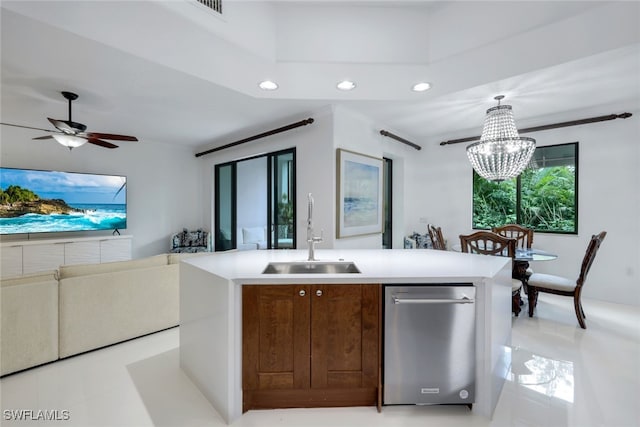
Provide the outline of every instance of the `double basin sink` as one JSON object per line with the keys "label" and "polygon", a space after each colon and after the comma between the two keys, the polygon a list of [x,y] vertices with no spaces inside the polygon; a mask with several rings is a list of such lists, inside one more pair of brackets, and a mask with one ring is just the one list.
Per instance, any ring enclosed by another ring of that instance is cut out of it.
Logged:
{"label": "double basin sink", "polygon": [[331,261],[296,261],[294,262],[273,262],[269,263],[262,273],[265,274],[337,274],[362,273],[353,262],[343,261],[339,261],[335,262]]}

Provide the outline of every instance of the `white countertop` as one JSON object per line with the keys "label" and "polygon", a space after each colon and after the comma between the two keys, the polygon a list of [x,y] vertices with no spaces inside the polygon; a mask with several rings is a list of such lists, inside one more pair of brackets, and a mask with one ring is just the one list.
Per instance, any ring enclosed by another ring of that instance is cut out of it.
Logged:
{"label": "white countertop", "polygon": [[354,250],[350,249],[316,250],[315,257],[318,261],[350,261],[355,263],[361,273],[336,274],[262,274],[263,269],[271,262],[306,261],[308,254],[307,250],[260,250],[223,252],[186,259],[182,261],[238,284],[332,283],[427,283],[464,281],[468,282],[477,279],[494,277],[505,265],[511,262],[510,258],[424,249],[395,249],[391,250],[375,249]]}
{"label": "white countertop", "polygon": [[476,288],[476,399],[472,412],[491,418],[503,386],[510,361],[510,354],[507,350],[511,342],[511,258],[422,249],[393,250],[373,249],[365,250],[334,249],[316,251],[316,258],[321,262],[344,260],[354,262],[362,273],[348,274],[262,274],[268,262],[304,262],[309,254],[306,250],[261,250],[222,252],[188,258],[181,261],[180,276],[180,366],[228,424],[242,416],[242,285],[263,284],[321,285],[326,284],[399,284],[472,283]]}

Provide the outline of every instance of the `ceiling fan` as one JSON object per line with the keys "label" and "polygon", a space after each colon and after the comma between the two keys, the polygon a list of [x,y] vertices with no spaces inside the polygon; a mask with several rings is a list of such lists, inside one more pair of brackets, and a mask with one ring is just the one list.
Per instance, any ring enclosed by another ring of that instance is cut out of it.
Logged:
{"label": "ceiling fan", "polygon": [[0,123],[3,125],[36,130],[53,133],[49,135],[33,138],[35,140],[50,139],[52,138],[62,145],[70,149],[78,147],[88,142],[103,147],[113,149],[119,146],[103,140],[105,139],[123,141],[139,141],[136,137],[132,136],[92,132],[85,132],[87,127],[84,124],[72,121],[72,101],[77,99],[78,95],[71,92],[64,91],[60,93],[68,100],[68,108],[69,116],[68,120],[60,120],[48,118],[49,122],[58,130],[52,130],[5,123]]}

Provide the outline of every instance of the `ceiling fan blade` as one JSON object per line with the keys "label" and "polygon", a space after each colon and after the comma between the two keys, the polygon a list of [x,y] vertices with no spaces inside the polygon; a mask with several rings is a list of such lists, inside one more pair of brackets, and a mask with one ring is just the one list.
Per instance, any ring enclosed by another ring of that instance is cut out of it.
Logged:
{"label": "ceiling fan blade", "polygon": [[5,123],[0,123],[2,125],[10,126],[15,127],[29,129],[37,130],[47,132],[58,132],[53,130],[33,127],[20,125]]}
{"label": "ceiling fan blade", "polygon": [[114,144],[104,141],[101,140],[97,138],[92,137],[88,137],[86,138],[88,142],[93,144],[107,148],[113,149],[114,148],[118,148],[118,146]]}
{"label": "ceiling fan blade", "polygon": [[53,136],[49,135],[45,136],[44,136],[32,138],[34,140],[40,140],[49,139],[53,139]]}
{"label": "ceiling fan blade", "polygon": [[114,140],[129,141],[138,141],[137,137],[132,136],[112,134],[92,132],[87,132],[85,135],[90,138],[98,138]]}
{"label": "ceiling fan blade", "polygon": [[49,122],[59,130],[65,133],[74,135],[78,133],[86,131],[86,125],[79,123],[71,121],[66,121],[48,118]]}

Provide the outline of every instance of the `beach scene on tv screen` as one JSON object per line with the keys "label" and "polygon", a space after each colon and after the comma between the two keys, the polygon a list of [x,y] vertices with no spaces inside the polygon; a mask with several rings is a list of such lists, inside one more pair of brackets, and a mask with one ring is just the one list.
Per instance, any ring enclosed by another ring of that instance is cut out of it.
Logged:
{"label": "beach scene on tv screen", "polygon": [[118,176],[65,172],[30,170],[22,169],[0,168],[0,234],[79,231],[122,229],[126,228],[126,177]]}

